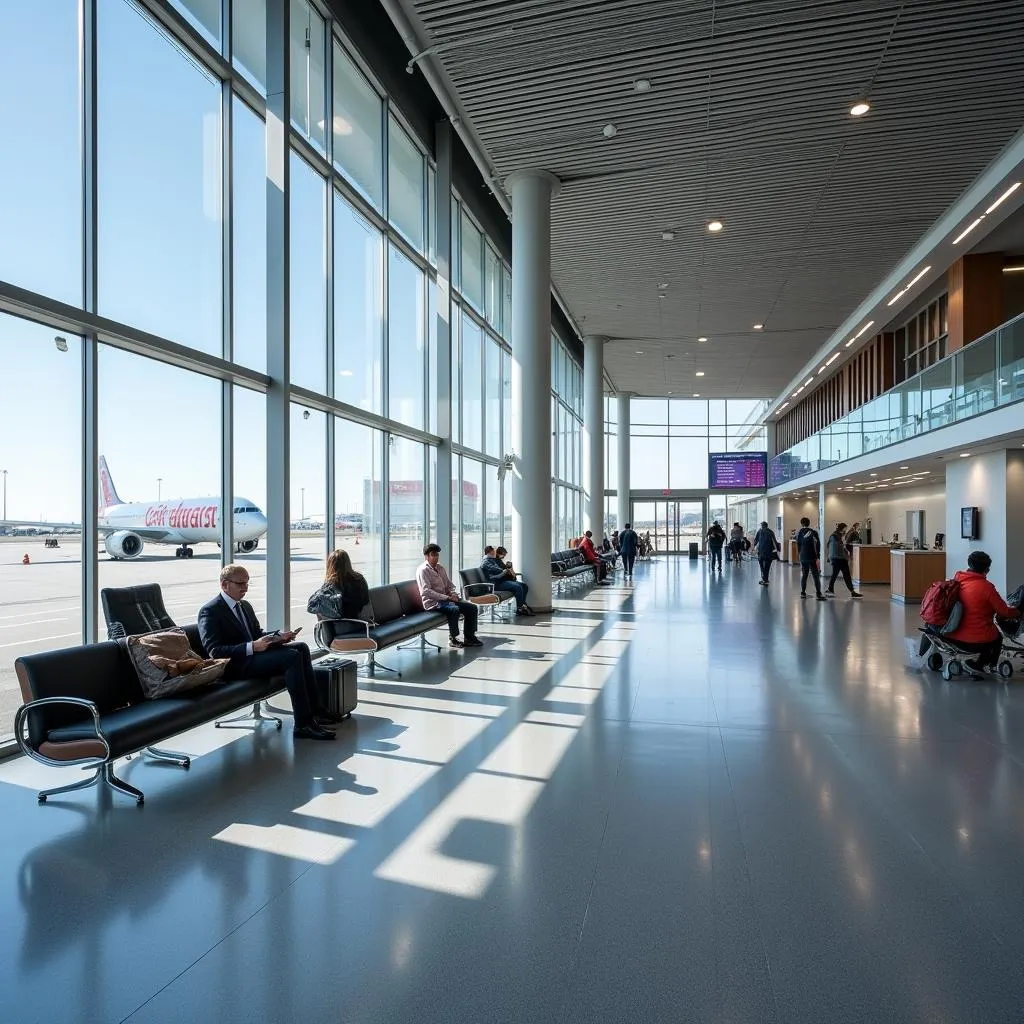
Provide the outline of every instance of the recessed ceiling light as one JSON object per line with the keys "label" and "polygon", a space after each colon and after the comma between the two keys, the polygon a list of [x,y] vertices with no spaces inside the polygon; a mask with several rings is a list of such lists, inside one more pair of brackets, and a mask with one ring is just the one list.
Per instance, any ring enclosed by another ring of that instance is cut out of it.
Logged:
{"label": "recessed ceiling light", "polygon": [[977,218],[954,239],[952,244],[957,244],[979,224],[984,219],[984,215]]}
{"label": "recessed ceiling light", "polygon": [[813,380],[813,376],[807,379],[804,383],[804,387],[808,386]]}
{"label": "recessed ceiling light", "polygon": [[899,467],[900,470],[905,470],[909,469],[909,466],[905,465]]}
{"label": "recessed ceiling light", "polygon": [[610,123],[603,126],[602,133],[605,138],[612,138],[616,136],[618,132],[617,128],[614,124]]}
{"label": "recessed ceiling light", "polygon": [[827,368],[827,366],[826,365],[822,365],[818,371],[817,370],[818,375],[824,373]]}
{"label": "recessed ceiling light", "polygon": [[662,240],[669,241],[674,240],[675,236],[675,232],[670,230],[664,230],[661,234]]}
{"label": "recessed ceiling light", "polygon": [[707,225],[707,230],[712,233],[717,233],[723,231],[724,225],[720,220],[712,220]]}
{"label": "recessed ceiling light", "polygon": [[753,325],[753,330],[758,331],[763,330],[764,326],[763,323],[757,323]]}
{"label": "recessed ceiling light", "polygon": [[695,376],[698,377],[702,377],[705,375],[704,371],[696,371]]}
{"label": "recessed ceiling light", "polygon": [[636,354],[641,355],[643,355],[644,354],[643,350],[636,350]]}
{"label": "recessed ceiling light", "polygon": [[844,482],[850,482],[852,478],[844,478]]}
{"label": "recessed ceiling light", "polygon": [[670,390],[666,392],[668,395],[672,395],[674,393]]}
{"label": "recessed ceiling light", "polygon": [[707,342],[709,338],[702,336],[698,338],[698,342],[703,343]]}
{"label": "recessed ceiling light", "polygon": [[869,321],[855,334],[854,339],[855,340],[859,338],[873,325],[874,320]]}
{"label": "recessed ceiling light", "polygon": [[912,287],[926,275],[930,271],[931,267],[930,265],[924,268],[908,283],[907,288]]}
{"label": "recessed ceiling light", "polygon": [[847,348],[851,347],[854,343],[856,339],[852,338],[846,343],[845,347]]}
{"label": "recessed ceiling light", "polygon": [[872,477],[877,477],[877,473],[872,472],[872,473],[868,474]]}
{"label": "recessed ceiling light", "polygon": [[903,288],[898,292],[888,301],[887,306],[891,306],[895,304],[905,293],[907,289]]}
{"label": "recessed ceiling light", "polygon": [[1021,186],[1021,182],[1016,182],[1009,188],[990,206],[986,209],[985,213],[990,214],[1006,199],[1016,191]]}
{"label": "recessed ceiling light", "polygon": [[663,293],[659,293],[657,297],[658,297],[659,300],[664,300],[667,296]]}
{"label": "recessed ceiling light", "polygon": [[634,91],[641,93],[649,92],[651,88],[651,80],[644,78],[641,78],[634,80],[633,85]]}
{"label": "recessed ceiling light", "polygon": [[1024,265],[1012,265],[1008,266],[1004,266],[1002,270],[1004,274],[1024,272]]}
{"label": "recessed ceiling light", "polygon": [[958,454],[960,458],[965,458],[970,457],[971,453],[967,452],[966,452]]}
{"label": "recessed ceiling light", "polygon": [[826,362],[825,365],[828,366],[838,358],[840,354],[839,352],[835,352]]}
{"label": "recessed ceiling light", "polygon": [[669,288],[669,284],[666,282],[662,282],[658,284],[659,290],[666,290]]}
{"label": "recessed ceiling light", "polygon": [[786,408],[789,404],[789,403],[788,399],[787,401],[783,403],[779,406],[779,410]]}
{"label": "recessed ceiling light", "polygon": [[701,394],[697,393],[693,393],[693,398],[699,398]]}
{"label": "recessed ceiling light", "polygon": [[860,100],[853,105],[850,109],[850,115],[854,117],[860,117],[866,114],[871,108],[869,103],[864,100]]}

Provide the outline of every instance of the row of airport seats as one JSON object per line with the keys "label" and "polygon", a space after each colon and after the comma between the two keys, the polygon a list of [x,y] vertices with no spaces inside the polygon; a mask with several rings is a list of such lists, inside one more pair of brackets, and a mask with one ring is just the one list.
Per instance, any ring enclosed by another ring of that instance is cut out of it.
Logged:
{"label": "row of airport seats", "polygon": [[592,583],[596,581],[595,566],[585,560],[583,556],[578,550],[572,549],[558,552],[553,552],[551,556],[551,574],[557,590],[560,592],[563,587],[570,587]]}

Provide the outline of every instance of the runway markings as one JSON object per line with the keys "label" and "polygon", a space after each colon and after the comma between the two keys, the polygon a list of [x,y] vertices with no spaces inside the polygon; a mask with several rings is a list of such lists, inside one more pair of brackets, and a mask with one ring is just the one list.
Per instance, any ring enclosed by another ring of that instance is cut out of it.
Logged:
{"label": "runway markings", "polygon": [[[4,620],[18,618],[23,618],[37,613],[33,611],[26,611],[12,615],[4,615],[0,616],[0,620]],[[81,605],[75,605],[64,608],[48,608],[47,611],[54,612],[63,612],[70,611],[80,613]],[[51,621],[49,620],[38,620],[41,621]]]}
{"label": "runway markings", "polygon": [[49,622],[63,621],[70,616],[62,616],[59,617],[29,620],[24,622],[8,623],[4,625],[0,625],[0,629],[9,629]]}
{"label": "runway markings", "polygon": [[18,646],[24,646],[47,642],[51,640],[61,639],[73,636],[80,636],[81,632],[77,630],[71,633],[59,634],[51,636],[35,638],[30,640],[24,640],[8,643],[0,644],[0,649]]}

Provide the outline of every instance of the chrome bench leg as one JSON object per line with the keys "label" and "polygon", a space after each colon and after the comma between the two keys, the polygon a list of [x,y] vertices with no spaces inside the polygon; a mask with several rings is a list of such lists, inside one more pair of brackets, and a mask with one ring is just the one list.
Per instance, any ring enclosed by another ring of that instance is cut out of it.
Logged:
{"label": "chrome bench leg", "polygon": [[257,701],[253,705],[251,711],[229,718],[219,720],[214,723],[216,728],[257,728],[265,722],[274,722],[279,731],[282,727],[282,719],[272,716],[265,716],[262,711],[262,702]]}
{"label": "chrome bench leg", "polygon": [[172,763],[176,764],[183,768],[188,769],[191,763],[191,759],[189,755],[181,752],[170,751],[150,746],[145,748],[144,752],[155,760]]}
{"label": "chrome bench leg", "polygon": [[99,782],[103,773],[104,766],[100,765],[91,776],[74,783],[38,792],[38,799],[39,803],[45,803],[48,797],[69,792],[85,789],[95,785]]}
{"label": "chrome bench leg", "polygon": [[102,776],[104,783],[111,788],[135,799],[137,804],[141,806],[144,802],[144,794],[139,790],[129,784],[118,778],[113,773],[113,765],[109,762],[103,765]]}
{"label": "chrome bench leg", "polygon": [[293,716],[293,711],[277,707],[271,704],[269,700],[265,700],[263,703],[263,709],[273,715],[280,715]]}
{"label": "chrome bench leg", "polygon": [[406,650],[413,649],[417,647],[422,650],[428,646],[433,647],[440,652],[440,646],[426,640],[425,634],[421,634],[418,638],[419,642],[418,646],[414,640],[407,641],[401,644],[397,645],[396,650]]}
{"label": "chrome bench leg", "polygon": [[381,663],[371,654],[368,661],[368,675],[373,676],[378,667],[387,672],[393,673],[397,678],[401,678],[402,673]]}

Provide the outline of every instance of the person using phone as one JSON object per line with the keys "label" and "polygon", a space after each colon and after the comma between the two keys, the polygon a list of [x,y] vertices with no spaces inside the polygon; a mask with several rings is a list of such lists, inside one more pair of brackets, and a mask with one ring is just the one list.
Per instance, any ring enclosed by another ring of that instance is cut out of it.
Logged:
{"label": "person using phone", "polygon": [[209,657],[229,659],[224,679],[268,678],[283,675],[292,703],[295,723],[293,737],[320,740],[333,740],[336,734],[327,726],[342,719],[322,706],[315,683],[309,649],[305,644],[293,643],[301,628],[268,632],[263,630],[251,606],[245,599],[249,586],[249,574],[243,565],[228,564],[220,572],[220,593],[200,609],[198,619],[200,637]]}

